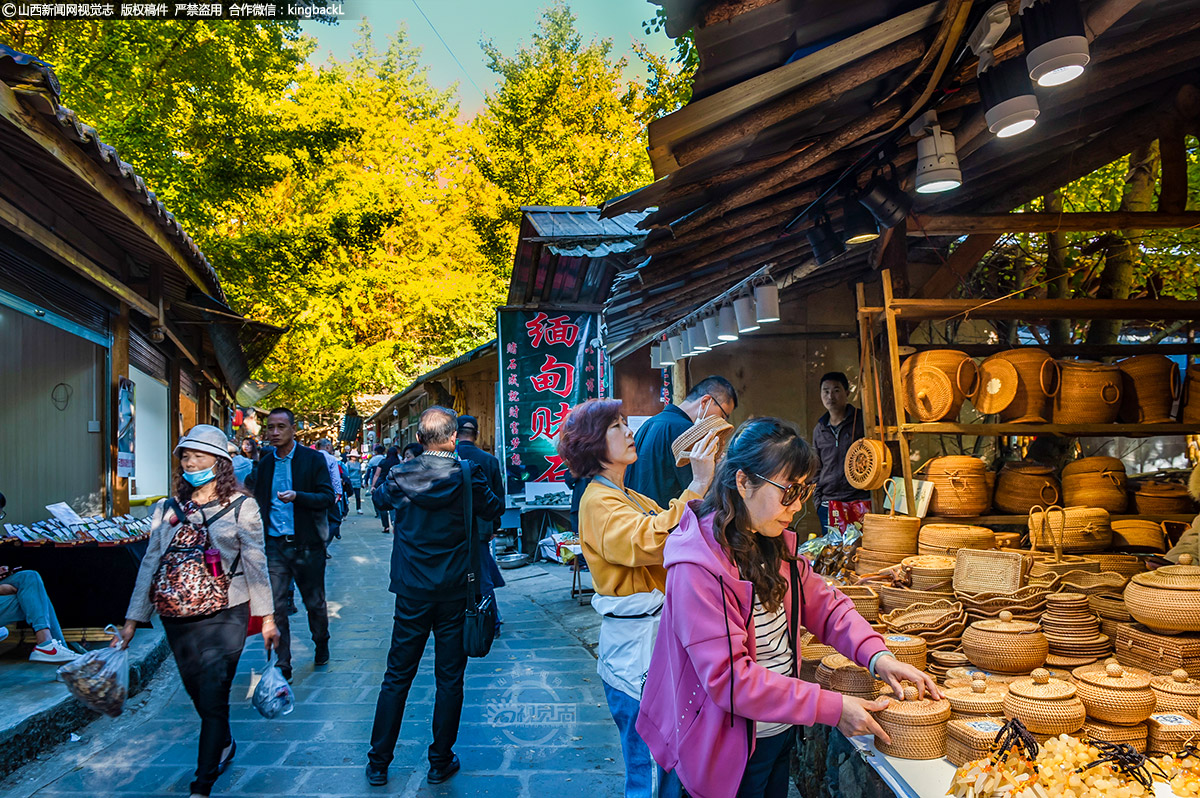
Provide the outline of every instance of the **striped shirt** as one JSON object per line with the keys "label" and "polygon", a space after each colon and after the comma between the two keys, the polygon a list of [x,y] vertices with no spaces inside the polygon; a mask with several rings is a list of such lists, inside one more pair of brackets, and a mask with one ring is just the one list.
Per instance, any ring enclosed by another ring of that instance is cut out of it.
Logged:
{"label": "striped shirt", "polygon": [[[789,638],[786,614],[782,606],[775,612],[767,611],[756,598],[754,605],[753,616],[756,644],[756,662],[764,668],[788,676],[792,675],[793,649]],[[777,735],[791,729],[791,724],[758,721],[756,725],[756,737],[760,739]]]}

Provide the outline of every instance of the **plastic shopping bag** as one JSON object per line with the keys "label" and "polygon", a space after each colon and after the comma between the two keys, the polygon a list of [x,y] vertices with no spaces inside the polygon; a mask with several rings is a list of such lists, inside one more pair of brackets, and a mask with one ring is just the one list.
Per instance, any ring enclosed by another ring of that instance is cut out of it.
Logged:
{"label": "plastic shopping bag", "polygon": [[290,686],[277,666],[275,652],[271,651],[266,667],[253,692],[251,703],[264,718],[273,719],[289,714],[294,710],[294,696]]}
{"label": "plastic shopping bag", "polygon": [[[122,713],[128,692],[129,678],[129,652],[120,646],[94,650],[59,668],[57,673],[72,695],[92,710],[114,717]],[[119,640],[119,630],[110,624],[105,630]]]}

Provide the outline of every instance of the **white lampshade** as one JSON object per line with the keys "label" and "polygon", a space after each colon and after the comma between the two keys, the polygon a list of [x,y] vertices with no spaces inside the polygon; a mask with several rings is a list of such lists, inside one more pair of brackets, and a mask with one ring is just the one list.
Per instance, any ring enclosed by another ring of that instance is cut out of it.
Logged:
{"label": "white lampshade", "polygon": [[703,325],[706,336],[710,346],[714,348],[727,342],[719,337],[719,323],[717,315],[710,315],[703,318]]}
{"label": "white lampshade", "polygon": [[691,337],[693,348],[698,352],[706,352],[711,350],[703,324],[699,319],[690,325],[688,329]]}
{"label": "white lampshade", "polygon": [[[677,361],[683,357],[683,343],[680,334],[677,332],[668,338],[669,350],[669,355],[672,362]],[[664,360],[665,358],[667,353],[664,353]]]}
{"label": "white lampshade", "polygon": [[687,358],[692,357],[698,353],[692,341],[689,329],[685,327],[680,329],[680,335],[682,343],[682,357]]}
{"label": "white lampshade", "polygon": [[761,329],[757,321],[754,298],[752,296],[746,295],[737,298],[734,302],[734,310],[739,333],[748,333]]}
{"label": "white lampshade", "polygon": [[650,346],[650,354],[651,368],[656,369],[660,368],[661,354],[661,346],[657,343]]}
{"label": "white lampshade", "polygon": [[734,309],[731,305],[725,304],[719,311],[718,315],[719,339],[726,343],[738,340],[739,336],[737,323]]}
{"label": "white lampshade", "polygon": [[756,319],[759,324],[780,321],[778,288],[776,284],[772,282],[755,286],[754,291],[754,296],[756,311]]}
{"label": "white lampshade", "polygon": [[668,340],[664,340],[659,344],[660,350],[657,363],[657,367],[667,368],[673,366],[674,360]]}

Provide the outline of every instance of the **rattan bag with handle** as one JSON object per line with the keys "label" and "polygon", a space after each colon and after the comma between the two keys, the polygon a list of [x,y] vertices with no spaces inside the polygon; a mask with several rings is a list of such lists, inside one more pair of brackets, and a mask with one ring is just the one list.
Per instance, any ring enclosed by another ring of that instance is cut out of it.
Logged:
{"label": "rattan bag with handle", "polygon": [[926,478],[934,485],[930,506],[930,513],[936,516],[957,517],[977,516],[983,514],[991,504],[991,499],[985,464],[979,458],[964,456],[945,456],[931,459],[924,467]]}
{"label": "rattan bag with handle", "polygon": [[1005,464],[998,475],[994,498],[996,508],[1006,513],[1028,513],[1029,509],[1036,505],[1052,505],[1059,504],[1061,500],[1061,489],[1052,467],[1032,462],[1011,462]]}
{"label": "rattan bag with handle", "polygon": [[916,353],[905,360],[900,369],[902,401],[906,410],[917,422],[931,422],[957,418],[964,400],[974,395],[977,388],[978,376],[974,361],[963,353],[956,350],[942,349]]}
{"label": "rattan bag with handle", "polygon": [[[917,553],[921,520],[915,516],[897,515],[895,509],[896,504],[894,495],[896,483],[894,479],[888,479],[884,486],[885,493],[891,500],[891,511],[886,514],[867,513],[863,518],[862,548],[881,553],[898,554],[906,557]],[[894,562],[900,562],[898,557]]]}
{"label": "rattan bag with handle", "polygon": [[882,441],[862,437],[851,444],[844,462],[844,475],[851,486],[861,490],[875,490],[882,487],[892,474],[892,459],[890,451]]}
{"label": "rattan bag with handle", "polygon": [[735,428],[720,416],[709,416],[698,421],[682,433],[672,444],[672,452],[675,458],[676,466],[681,467],[687,465],[690,461],[693,448],[701,442],[710,432],[715,434],[717,441],[716,459],[719,460],[731,437]]}
{"label": "rattan bag with handle", "polygon": [[1026,423],[1043,423],[1051,420],[1051,399],[1058,389],[1058,373],[1056,363],[1047,352],[1036,348],[1020,348],[994,354],[988,360],[1004,360],[1012,364],[1017,374],[1017,382],[1013,400],[999,412],[1001,422]]}

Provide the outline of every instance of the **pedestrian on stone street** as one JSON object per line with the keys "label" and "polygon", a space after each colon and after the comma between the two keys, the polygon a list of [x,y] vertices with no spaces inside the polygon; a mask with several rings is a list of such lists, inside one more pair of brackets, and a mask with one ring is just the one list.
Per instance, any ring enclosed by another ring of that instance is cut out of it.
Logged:
{"label": "pedestrian on stone street", "polygon": [[[354,498],[356,514],[362,515],[361,502],[361,490],[363,482],[363,469],[359,453],[351,451],[347,455],[347,459],[345,464],[351,489],[351,494]],[[346,504],[348,510],[348,498]]]}
{"label": "pedestrian on stone street", "polygon": [[728,422],[739,401],[736,391],[728,380],[720,376],[709,376],[696,384],[679,406],[669,404],[658,414],[645,421],[636,434],[637,461],[630,465],[625,475],[626,483],[630,489],[648,497],[664,508],[673,499],[681,495],[693,477],[691,465],[677,466],[671,444],[695,423],[709,417],[716,416]]}
{"label": "pedestrian on stone street", "polygon": [[227,441],[227,451],[231,458],[233,466],[234,474],[240,486],[244,486],[245,481],[253,469],[254,463],[248,458],[243,455],[237,444],[232,440]]}
{"label": "pedestrian on stone street", "polygon": [[[229,696],[251,616],[261,616],[264,645],[269,651],[279,640],[263,538],[263,527],[258,505],[238,486],[224,433],[212,425],[196,425],[182,438],[174,452],[180,459],[173,497],[159,502],[152,511],[151,535],[138,573],[118,645],[128,648],[139,623],[147,622],[156,608],[185,688],[201,721],[195,778],[190,786],[191,796],[208,796],[217,778],[226,770],[237,752],[229,724]],[[203,573],[210,566],[195,554],[211,547],[218,549],[223,576],[206,586],[212,590],[198,591],[197,569]]]}
{"label": "pedestrian on stone street", "polygon": [[843,372],[829,372],[822,376],[819,383],[821,400],[827,411],[814,426],[812,442],[820,463],[820,470],[816,482],[815,502],[822,535],[831,524],[844,532],[849,525],[859,521],[870,511],[870,493],[853,487],[846,478],[844,466],[851,444],[865,435],[861,411],[848,403],[849,381]]}
{"label": "pedestrian on stone street", "polygon": [[342,466],[335,455],[332,441],[328,438],[322,438],[317,441],[315,448],[324,456],[335,495],[335,502],[328,512],[330,539],[340,539],[340,529],[343,516],[344,488],[342,474]]}
{"label": "pedestrian on stone street", "polygon": [[[326,549],[329,539],[329,510],[335,499],[329,471],[323,454],[295,442],[295,415],[287,408],[276,408],[268,414],[265,425],[273,451],[260,460],[247,483],[257,501],[264,520],[267,558],[274,602],[278,606],[285,606],[293,579],[307,611],[309,628],[315,647],[314,665],[321,666],[329,662],[329,626],[325,587]],[[290,619],[282,613],[275,618],[279,630],[278,665],[290,682],[292,671]]]}
{"label": "pedestrian on stone street", "polygon": [[666,601],[636,726],[657,762],[672,769],[690,794],[712,798],[787,798],[790,752],[795,743],[795,727],[822,724],[838,727],[847,737],[868,733],[889,740],[870,713],[885,709],[889,699],[869,701],[827,690],[799,678],[799,637],[801,626],[902,695],[902,679],[913,683],[921,695],[940,696],[930,676],[896,659],[847,596],[830,587],[796,551],[796,536],[787,525],[812,492],[818,464],[814,453],[794,425],[771,417],[746,422],[736,431],[703,501],[690,503],[665,546]]}
{"label": "pedestrian on stone street", "polygon": [[374,487],[374,481],[378,466],[385,459],[386,453],[386,447],[380,445],[376,445],[373,450],[373,454],[364,465],[363,482],[363,486],[366,490],[369,496],[370,492]]}
{"label": "pedestrian on stone street", "polygon": [[[381,461],[376,468],[374,477],[371,486],[372,492],[382,484],[393,467],[400,464],[399,447],[392,446],[387,449],[386,455]],[[382,508],[379,503],[375,502],[372,494],[372,499],[378,516],[382,523],[382,532],[386,534],[390,533],[394,514],[392,510]]]}
{"label": "pedestrian on stone street", "polygon": [[246,437],[241,442],[240,448],[243,455],[253,462],[258,462],[260,455],[259,443],[254,439],[250,437]]}
{"label": "pedestrian on stone street", "polygon": [[712,479],[718,442],[714,433],[710,432],[693,448],[691,481],[679,497],[671,500],[666,509],[625,485],[626,468],[640,458],[618,400],[593,398],[573,408],[562,425],[557,448],[575,479],[591,478],[579,504],[579,526],[582,551],[592,575],[594,590],[592,606],[601,616],[597,670],[602,679],[609,708],[620,735],[625,767],[625,798],[674,798],[681,794],[678,780],[658,767],[635,727],[666,588],[663,548],[690,501],[700,499]]}
{"label": "pedestrian on stone street", "polygon": [[[456,452],[460,458],[468,460],[486,475],[490,489],[503,503],[505,498],[504,480],[499,461],[496,457],[476,445],[479,429],[477,418],[469,415],[463,415],[458,417],[458,439]],[[502,621],[499,606],[495,599],[495,588],[506,586],[492,550],[492,542],[497,529],[497,522],[475,519],[479,535],[481,562],[479,573],[483,595],[491,597],[496,614],[496,637],[500,636]]]}
{"label": "pedestrian on stone street", "polygon": [[427,782],[441,784],[460,770],[460,761],[452,751],[458,735],[464,693],[463,686],[467,657],[464,646],[464,617],[469,601],[467,534],[475,534],[473,520],[466,518],[465,491],[470,489],[473,515],[489,523],[503,514],[503,503],[489,487],[484,470],[468,465],[471,483],[466,485],[456,449],[457,416],[452,410],[436,406],[421,413],[417,436],[425,448],[422,455],[391,470],[382,486],[375,493],[376,501],[396,509],[397,521],[392,550],[390,591],[396,595],[392,638],[374,720],[366,774],[370,785],[386,785],[408,695],[431,631],[434,637],[436,691],[432,721],[433,741],[428,750]]}

